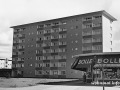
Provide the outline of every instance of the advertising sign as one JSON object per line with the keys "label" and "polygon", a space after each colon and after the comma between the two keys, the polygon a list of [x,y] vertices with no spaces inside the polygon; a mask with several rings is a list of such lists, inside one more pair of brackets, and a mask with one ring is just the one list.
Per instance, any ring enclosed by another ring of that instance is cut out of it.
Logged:
{"label": "advertising sign", "polygon": [[[93,60],[95,60],[95,64],[100,64],[98,65],[102,64],[108,66],[108,65],[111,66],[115,66],[120,67],[120,55],[116,54],[118,55],[114,54],[111,54],[107,55],[96,55],[86,56],[88,55],[84,56],[79,56],[79,60],[77,57],[78,60],[76,61],[77,63],[75,67],[80,69],[81,68],[86,68],[90,67],[91,64]],[[97,56],[96,57],[96,58],[93,57]]]}

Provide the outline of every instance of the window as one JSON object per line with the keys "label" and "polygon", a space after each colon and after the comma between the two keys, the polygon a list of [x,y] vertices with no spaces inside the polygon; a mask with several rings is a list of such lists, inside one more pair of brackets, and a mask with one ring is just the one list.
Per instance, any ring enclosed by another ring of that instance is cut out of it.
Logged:
{"label": "window", "polygon": [[94,45],[93,47],[92,45],[92,50],[102,50],[102,45]]}
{"label": "window", "polygon": [[111,46],[112,45],[112,41],[110,41]]}
{"label": "window", "polygon": [[101,34],[102,32],[102,30],[100,29],[96,29],[98,30],[93,30],[92,33],[92,35]]}
{"label": "window", "polygon": [[54,75],[58,75],[58,70],[53,70],[52,73]]}
{"label": "window", "polygon": [[24,55],[24,51],[20,51],[19,50],[18,55]]}
{"label": "window", "polygon": [[44,31],[42,29],[41,31],[37,31],[37,35],[44,34]]}
{"label": "window", "polygon": [[61,72],[61,75],[65,75],[66,73],[65,69],[64,71],[63,69]]}
{"label": "window", "polygon": [[51,33],[51,29],[47,30],[46,31],[45,29],[44,34]]}
{"label": "window", "polygon": [[44,25],[38,25],[37,28],[44,28]]}
{"label": "window", "polygon": [[45,49],[44,48],[43,53],[51,53],[51,50],[49,49]]}
{"label": "window", "polygon": [[42,51],[40,50],[36,50],[36,54],[42,54]]}
{"label": "window", "polygon": [[43,67],[43,63],[35,63],[35,67]]}
{"label": "window", "polygon": [[66,38],[66,34],[61,34],[60,33],[59,38]]}
{"label": "window", "polygon": [[87,21],[92,20],[92,17],[87,17],[83,18],[83,21]]}
{"label": "window", "polygon": [[64,45],[68,44],[64,41],[60,42],[59,41],[59,45]]}
{"label": "window", "polygon": [[35,75],[42,75],[42,73],[43,75],[42,70],[35,70]]}
{"label": "window", "polygon": [[59,29],[61,28],[56,28],[52,29],[52,32],[59,32]]}
{"label": "window", "polygon": [[59,67],[66,67],[66,62],[59,62]]}
{"label": "window", "polygon": [[57,46],[58,44],[58,42],[51,42],[51,46]]}
{"label": "window", "polygon": [[21,67],[24,67],[24,64],[22,62]]}
{"label": "window", "polygon": [[67,22],[65,21],[63,21],[62,24],[67,24]]}
{"label": "window", "polygon": [[101,15],[97,15],[92,17],[94,18],[92,19],[99,19],[103,17]]}
{"label": "window", "polygon": [[93,23],[93,27],[98,27],[102,26],[102,23]]}
{"label": "window", "polygon": [[61,24],[58,22],[56,22],[51,25],[55,26]]}
{"label": "window", "polygon": [[45,24],[46,28],[47,27],[51,26],[51,24]]}
{"label": "window", "polygon": [[42,46],[45,47],[51,46],[51,42],[46,42],[48,43],[43,43]]}
{"label": "window", "polygon": [[24,61],[24,58],[21,58],[21,61]]}
{"label": "window", "polygon": [[19,63],[15,65],[15,66],[20,68],[21,66],[21,68],[25,66],[24,65],[23,63]]}
{"label": "window", "polygon": [[51,67],[58,67],[58,62],[53,62],[52,64],[51,62]]}
{"label": "window", "polygon": [[44,73],[44,75],[50,75],[50,71],[49,70],[45,70]]}
{"label": "window", "polygon": [[23,45],[19,45],[18,48],[20,49],[24,49],[26,47]]}
{"label": "window", "polygon": [[51,49],[51,53],[55,53],[59,51],[59,49]]}
{"label": "window", "polygon": [[92,28],[92,23],[86,23],[88,24],[83,24],[83,29],[88,28]]}
{"label": "window", "polygon": [[44,37],[44,40],[50,40],[51,38],[51,36],[48,36]]}
{"label": "window", "polygon": [[43,63],[44,67],[50,67],[50,63],[44,63],[44,65]]}
{"label": "window", "polygon": [[67,29],[66,28],[62,28],[58,30],[61,32],[62,31],[67,31]]}
{"label": "window", "polygon": [[36,60],[43,60],[43,56],[36,56]]}
{"label": "window", "polygon": [[61,57],[60,55],[61,59],[66,59],[66,55],[61,55]]}
{"label": "window", "polygon": [[82,33],[83,36],[91,35],[92,33],[92,31],[88,30],[90,31],[86,30],[88,31],[84,30]]}
{"label": "window", "polygon": [[14,29],[14,32],[19,32],[21,30],[19,29]]}
{"label": "window", "polygon": [[37,36],[36,41],[40,41],[44,39],[42,37],[38,37]]}
{"label": "window", "polygon": [[55,36],[51,36],[51,39],[58,39],[60,37],[57,35],[53,35]]}
{"label": "window", "polygon": [[21,28],[20,30],[21,32],[25,30],[27,28]]}
{"label": "window", "polygon": [[19,39],[18,43],[19,42],[20,43],[24,43],[25,41],[25,39]]}
{"label": "window", "polygon": [[36,47],[42,47],[42,44],[36,44]]}
{"label": "window", "polygon": [[110,32],[110,38],[112,38],[112,34]]}
{"label": "window", "polygon": [[92,50],[92,47],[90,46],[83,46],[82,49],[82,51],[85,51]]}
{"label": "window", "polygon": [[97,38],[92,38],[92,42],[101,42],[102,40],[102,38],[100,37],[95,37]]}
{"label": "window", "polygon": [[112,53],[112,48],[110,48],[110,49]]}
{"label": "window", "polygon": [[66,52],[66,48],[61,48],[60,47],[59,52]]}
{"label": "window", "polygon": [[91,43],[92,42],[92,38],[86,38],[82,40],[82,43]]}

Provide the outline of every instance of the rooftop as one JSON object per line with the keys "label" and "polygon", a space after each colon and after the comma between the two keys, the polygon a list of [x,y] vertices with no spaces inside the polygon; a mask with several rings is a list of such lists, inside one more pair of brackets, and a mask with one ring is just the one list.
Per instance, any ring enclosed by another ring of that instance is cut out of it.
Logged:
{"label": "rooftop", "polygon": [[57,20],[67,18],[78,16],[83,16],[88,14],[99,13],[103,13],[103,15],[107,17],[109,19],[113,21],[114,21],[118,20],[112,16],[104,10],[102,10],[100,11],[92,12],[78,15],[71,16],[65,17],[54,19],[42,21],[36,22],[25,24],[13,26],[11,26],[11,28],[15,28],[16,27],[28,25],[38,23],[42,22],[40,23],[44,22]]}

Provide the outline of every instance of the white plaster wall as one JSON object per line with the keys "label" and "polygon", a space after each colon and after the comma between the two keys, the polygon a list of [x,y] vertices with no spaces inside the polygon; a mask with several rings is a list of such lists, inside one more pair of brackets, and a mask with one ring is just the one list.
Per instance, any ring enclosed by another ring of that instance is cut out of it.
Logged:
{"label": "white plaster wall", "polygon": [[[12,69],[12,61],[8,61],[7,64],[6,64],[5,60],[0,60],[0,69]],[[7,67],[4,66],[8,65],[7,66]]]}
{"label": "white plaster wall", "polygon": [[103,52],[111,52],[111,50],[112,46],[110,41],[112,41],[112,36],[111,38],[110,32],[112,35],[112,30],[110,28],[111,24],[109,19],[104,16],[102,16],[102,24],[103,28],[102,26],[103,32],[102,31],[103,35]]}

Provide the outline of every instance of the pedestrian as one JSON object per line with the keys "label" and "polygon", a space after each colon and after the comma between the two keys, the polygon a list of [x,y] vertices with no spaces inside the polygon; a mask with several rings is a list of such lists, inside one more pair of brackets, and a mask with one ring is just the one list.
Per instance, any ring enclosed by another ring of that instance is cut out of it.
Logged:
{"label": "pedestrian", "polygon": [[83,83],[86,83],[86,74],[84,72],[83,79]]}

